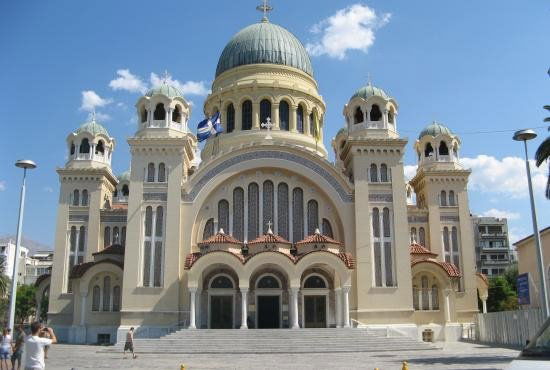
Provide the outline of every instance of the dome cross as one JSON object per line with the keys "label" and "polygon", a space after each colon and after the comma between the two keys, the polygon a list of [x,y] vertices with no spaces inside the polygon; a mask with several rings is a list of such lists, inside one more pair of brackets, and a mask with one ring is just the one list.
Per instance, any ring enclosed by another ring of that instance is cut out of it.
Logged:
{"label": "dome cross", "polygon": [[263,2],[262,4],[257,6],[256,9],[261,12],[263,13],[262,23],[263,22],[268,22],[268,19],[267,14],[273,10],[273,6],[272,8],[268,3],[268,0],[263,0]]}
{"label": "dome cross", "polygon": [[270,117],[267,117],[265,123],[261,123],[261,127],[266,129],[267,130],[267,134],[265,138],[265,139],[269,140],[272,139],[270,132],[273,126],[274,126],[272,122]]}

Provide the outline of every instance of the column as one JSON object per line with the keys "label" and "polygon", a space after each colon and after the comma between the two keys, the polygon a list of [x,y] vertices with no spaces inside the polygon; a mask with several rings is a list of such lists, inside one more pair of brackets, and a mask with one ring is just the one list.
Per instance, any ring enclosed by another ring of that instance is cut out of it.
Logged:
{"label": "column", "polygon": [[364,122],[363,122],[366,126],[369,119],[369,115],[367,107],[366,106],[363,113],[364,115]]}
{"label": "column", "polygon": [[240,288],[241,292],[241,325],[240,329],[248,329],[247,322],[247,300],[248,288]]}
{"label": "column", "polygon": [[188,328],[191,329],[196,329],[195,317],[195,313],[196,307],[195,308],[196,302],[196,293],[197,289],[198,288],[194,287],[193,288],[189,288],[190,294],[190,323]]}
{"label": "column", "polygon": [[450,297],[451,291],[450,289],[446,289],[444,292],[445,298],[445,313],[446,323],[451,322],[450,302]]}
{"label": "column", "polygon": [[388,109],[384,109],[383,114],[383,127],[384,129],[388,129]]}
{"label": "column", "polygon": [[81,292],[81,311],[80,324],[81,326],[85,326],[86,320],[87,299],[88,292]]}
{"label": "column", "polygon": [[334,290],[335,294],[336,312],[335,319],[337,328],[341,328],[342,326],[342,289],[340,288],[335,288]]}
{"label": "column", "polygon": [[202,324],[201,317],[201,297],[202,291],[198,288],[195,297],[195,326],[199,328],[201,328],[201,322]]}
{"label": "column", "polygon": [[298,329],[300,328],[299,324],[298,315],[298,298],[299,288],[297,287],[291,287],[291,304],[292,324],[291,328],[294,329]]}
{"label": "column", "polygon": [[242,129],[242,105],[240,104],[236,104],[234,105],[235,111],[235,131],[241,131]]}
{"label": "column", "polygon": [[297,124],[296,118],[297,106],[295,105],[291,105],[290,108],[289,126],[290,132],[296,132],[297,128],[296,126]]}
{"label": "column", "polygon": [[255,102],[253,102],[252,105],[252,128],[253,130],[257,130],[260,129],[259,114],[259,103]]}
{"label": "column", "polygon": [[149,107],[149,109],[147,111],[147,126],[150,126],[152,122],[152,117],[153,119],[152,115],[153,111],[151,107]]}
{"label": "column", "polygon": [[347,286],[346,286],[342,288],[343,296],[343,308],[344,312],[343,313],[343,327],[345,328],[349,328],[350,326],[349,305],[349,292],[351,287]]}
{"label": "column", "polygon": [[304,112],[304,133],[307,135],[311,135],[311,130],[310,113],[312,112]]}
{"label": "column", "polygon": [[487,313],[487,300],[488,296],[486,295],[482,296],[480,298],[482,301],[482,313]]}
{"label": "column", "polygon": [[172,115],[173,108],[172,107],[168,107],[167,111],[166,109],[165,123],[165,127],[169,128],[170,126]]}
{"label": "column", "polygon": [[273,124],[273,130],[279,130],[280,128],[279,106],[279,103],[274,103],[272,104],[271,113],[271,121]]}

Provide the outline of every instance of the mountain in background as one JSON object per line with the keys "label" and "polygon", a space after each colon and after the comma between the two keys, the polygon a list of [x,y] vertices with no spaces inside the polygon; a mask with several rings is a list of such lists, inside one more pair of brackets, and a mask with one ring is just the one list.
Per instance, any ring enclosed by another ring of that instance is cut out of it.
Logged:
{"label": "mountain in background", "polygon": [[[29,254],[32,255],[39,251],[52,250],[52,247],[48,245],[23,237],[22,238],[21,245],[29,250]],[[11,239],[12,243],[15,243],[16,239],[16,235],[2,235],[0,238],[0,243],[4,243],[9,241]]]}

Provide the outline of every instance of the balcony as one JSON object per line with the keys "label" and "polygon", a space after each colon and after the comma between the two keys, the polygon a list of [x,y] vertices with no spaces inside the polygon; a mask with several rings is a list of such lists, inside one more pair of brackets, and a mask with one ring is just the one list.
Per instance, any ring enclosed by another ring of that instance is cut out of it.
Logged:
{"label": "balcony", "polygon": [[506,265],[510,264],[510,260],[508,259],[504,259],[500,260],[481,260],[481,265],[487,266],[488,265],[493,265],[491,266],[498,265]]}
{"label": "balcony", "polygon": [[505,245],[496,247],[497,246],[486,246],[480,245],[480,248],[485,252],[498,252],[507,251],[509,250],[509,246]]}

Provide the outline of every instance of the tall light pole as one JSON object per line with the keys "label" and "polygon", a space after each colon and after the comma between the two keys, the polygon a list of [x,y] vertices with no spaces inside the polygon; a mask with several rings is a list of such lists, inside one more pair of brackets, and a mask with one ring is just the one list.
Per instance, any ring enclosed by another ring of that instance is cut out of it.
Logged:
{"label": "tall light pole", "polygon": [[9,327],[14,333],[14,327],[15,311],[17,287],[18,275],[18,269],[19,265],[18,263],[22,233],[22,225],[24,210],[26,180],[27,169],[32,169],[36,168],[35,162],[28,160],[18,160],[15,164],[16,167],[23,168],[24,172],[20,198],[19,216],[18,220],[16,240],[16,246],[13,264],[13,271],[11,285],[11,289],[9,313]]}
{"label": "tall light pole", "polygon": [[534,199],[529,161],[527,149],[527,141],[535,138],[538,136],[533,130],[528,129],[524,130],[521,130],[514,133],[513,139],[517,141],[524,141],[524,146],[526,163],[526,167],[530,200],[532,220],[533,230],[533,235],[535,242],[537,260],[540,279],[540,289],[541,309],[542,307],[544,317],[549,317],[550,313],[548,303],[548,297],[546,277],[541,246],[540,236],[538,228],[535,203]]}

